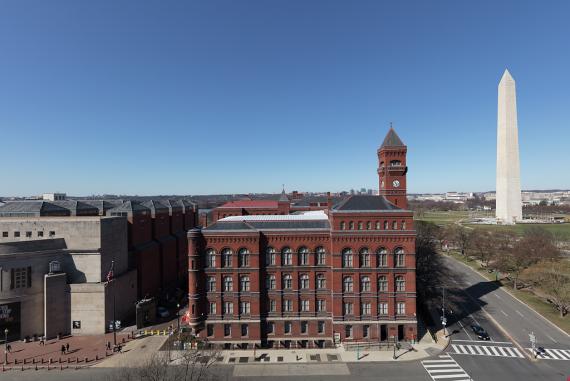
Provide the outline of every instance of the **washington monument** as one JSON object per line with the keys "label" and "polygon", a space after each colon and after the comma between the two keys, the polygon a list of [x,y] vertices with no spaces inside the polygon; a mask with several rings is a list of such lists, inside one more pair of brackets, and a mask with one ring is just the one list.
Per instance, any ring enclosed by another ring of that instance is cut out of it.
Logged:
{"label": "washington monument", "polygon": [[506,69],[498,85],[498,111],[497,134],[497,160],[496,183],[496,218],[499,223],[510,224],[515,223],[522,220],[522,210],[519,155],[517,115],[516,98],[516,88],[515,81]]}

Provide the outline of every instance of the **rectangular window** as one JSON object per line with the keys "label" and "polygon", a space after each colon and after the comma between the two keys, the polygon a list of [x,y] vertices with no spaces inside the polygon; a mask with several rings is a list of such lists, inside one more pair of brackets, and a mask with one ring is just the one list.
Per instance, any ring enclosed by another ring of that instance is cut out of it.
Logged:
{"label": "rectangular window", "polygon": [[276,312],[276,300],[270,300],[270,312]]}
{"label": "rectangular window", "polygon": [[318,300],[317,301],[317,312],[325,312],[326,310],[326,300],[320,299]]}
{"label": "rectangular window", "polygon": [[320,334],[324,333],[325,329],[325,322],[323,321],[318,321],[318,333]]}
{"label": "rectangular window", "polygon": [[370,329],[369,325],[363,325],[363,337],[367,338],[369,337]]}
{"label": "rectangular window", "polygon": [[403,302],[398,302],[397,305],[397,315],[405,315],[405,303]]}
{"label": "rectangular window", "polygon": [[20,237],[20,232],[19,231],[15,231],[14,233],[14,237]]}
{"label": "rectangular window", "polygon": [[2,236],[3,238],[7,238],[9,235],[10,234],[6,231],[4,231],[3,233],[2,231]]}
{"label": "rectangular window", "polygon": [[272,322],[268,322],[267,325],[267,333],[269,334],[273,334],[275,331],[275,324]]}
{"label": "rectangular window", "polygon": [[310,309],[310,304],[309,300],[302,300],[301,303],[301,311],[304,312],[308,312]]}
{"label": "rectangular window", "polygon": [[250,313],[250,302],[240,302],[240,314],[247,315],[251,314]]}
{"label": "rectangular window", "polygon": [[283,311],[286,312],[291,312],[292,310],[292,301],[290,300],[283,300]]}
{"label": "rectangular window", "polygon": [[29,287],[28,282],[28,272],[31,272],[31,267],[27,267],[29,268],[17,268],[13,269],[13,288],[24,288]]}
{"label": "rectangular window", "polygon": [[351,303],[346,302],[345,304],[344,302],[344,312],[345,316],[347,313],[348,315],[353,314],[353,304]]}
{"label": "rectangular window", "polygon": [[37,234],[38,237],[43,237],[44,233],[43,235],[44,232],[42,231],[38,231]]}
{"label": "rectangular window", "polygon": [[388,303],[384,302],[380,302],[378,305],[378,313],[381,315],[388,315]]}
{"label": "rectangular window", "polygon": [[361,313],[363,315],[370,315],[371,313],[371,303],[367,302],[363,303],[362,302],[361,309],[362,310]]}
{"label": "rectangular window", "polygon": [[50,230],[49,235],[50,238],[55,236],[56,232],[55,234],[55,231],[51,231]]}
{"label": "rectangular window", "polygon": [[345,337],[350,338],[351,338],[353,334],[353,330],[352,325],[346,325],[345,328]]}
{"label": "rectangular window", "polygon": [[214,332],[213,325],[207,325],[207,336],[213,336]]}
{"label": "rectangular window", "polygon": [[212,277],[208,277],[207,284],[207,290],[210,292],[216,291],[216,282],[215,277],[211,276]]}
{"label": "rectangular window", "polygon": [[224,314],[233,314],[233,303],[231,302],[224,302]]}
{"label": "rectangular window", "polygon": [[231,336],[231,324],[224,324],[224,336]]}
{"label": "rectangular window", "polygon": [[292,265],[292,253],[288,252],[284,253],[283,254],[283,265]]}
{"label": "rectangular window", "polygon": [[290,334],[291,332],[291,322],[285,322],[284,325],[284,333],[286,334]]}
{"label": "rectangular window", "polygon": [[212,314],[216,314],[216,303],[214,302],[210,302],[209,307],[209,313]]}
{"label": "rectangular window", "polygon": [[308,332],[308,322],[306,321],[301,321],[301,334],[307,334]]}
{"label": "rectangular window", "polygon": [[248,336],[248,325],[246,324],[242,324],[241,327],[241,336]]}
{"label": "rectangular window", "polygon": [[324,252],[318,252],[317,255],[317,265],[325,265],[326,257]]}
{"label": "rectangular window", "polygon": [[27,231],[26,233],[26,237],[29,238],[33,237],[32,236],[32,232],[31,231]]}

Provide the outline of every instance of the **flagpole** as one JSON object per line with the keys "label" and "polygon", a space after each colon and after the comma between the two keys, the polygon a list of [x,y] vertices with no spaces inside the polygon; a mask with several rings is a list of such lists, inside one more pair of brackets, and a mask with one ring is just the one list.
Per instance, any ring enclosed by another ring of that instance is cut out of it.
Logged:
{"label": "flagpole", "polygon": [[113,334],[114,344],[115,348],[117,344],[116,330],[116,326],[115,307],[115,297],[116,293],[115,290],[115,286],[111,287],[113,288]]}

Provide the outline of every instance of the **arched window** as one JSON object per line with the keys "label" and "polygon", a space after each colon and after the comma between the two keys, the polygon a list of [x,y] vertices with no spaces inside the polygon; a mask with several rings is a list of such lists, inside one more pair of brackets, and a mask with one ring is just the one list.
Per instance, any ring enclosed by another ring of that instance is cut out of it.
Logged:
{"label": "arched window", "polygon": [[406,230],[406,222],[407,221],[403,220],[401,222],[401,228],[402,230]]}
{"label": "arched window", "polygon": [[343,267],[348,268],[353,267],[353,254],[351,249],[349,248],[347,248],[343,250],[342,255],[342,263]]}
{"label": "arched window", "polygon": [[276,278],[274,274],[270,274],[266,279],[266,288],[272,290],[276,288]]}
{"label": "arched window", "polygon": [[353,281],[352,277],[348,276],[345,276],[343,280],[343,291],[346,292],[353,292]]}
{"label": "arched window", "polygon": [[232,267],[232,250],[228,248],[222,250],[222,265],[227,268]]}
{"label": "arched window", "polygon": [[351,221],[349,223],[349,230],[354,230],[354,223],[355,222]]}
{"label": "arched window", "polygon": [[305,247],[301,247],[299,250],[298,254],[299,258],[298,257],[299,263],[299,265],[308,265],[309,263],[309,250]]}
{"label": "arched window", "polygon": [[300,277],[300,288],[303,289],[307,289],[310,287],[309,284],[309,275],[307,274],[302,274]]}
{"label": "arched window", "polygon": [[360,267],[370,267],[370,256],[368,248],[362,248],[360,251],[359,255],[360,259]]}
{"label": "arched window", "polygon": [[397,221],[393,221],[392,224],[392,230],[397,230]]}
{"label": "arched window", "polygon": [[358,222],[358,230],[362,230],[363,228],[363,223],[362,222]]}
{"label": "arched window", "polygon": [[325,250],[323,247],[317,247],[315,251],[316,253],[316,264],[319,265],[325,265],[326,261]]}
{"label": "arched window", "polygon": [[378,267],[387,267],[387,260],[388,254],[386,249],[384,248],[380,248],[379,250],[378,248],[377,255]]}
{"label": "arched window", "polygon": [[371,286],[370,277],[366,276],[364,276],[361,278],[360,291],[363,292],[370,292],[371,290]]}
{"label": "arched window", "polygon": [[394,252],[395,258],[395,266],[398,267],[404,267],[405,265],[405,254],[403,249],[401,248],[396,248]]}
{"label": "arched window", "polygon": [[214,276],[209,276],[211,277],[208,277],[207,285],[207,289],[209,292],[213,292],[216,291],[216,280]]}
{"label": "arched window", "polygon": [[379,221],[376,221],[375,225],[375,229],[378,230],[382,229],[381,228],[381,225]]}
{"label": "arched window", "polygon": [[378,291],[380,292],[384,292],[388,291],[388,284],[387,277],[384,275],[382,275],[378,277]]}
{"label": "arched window", "polygon": [[240,291],[249,291],[250,289],[250,278],[247,276],[243,276],[241,277],[240,278]]}
{"label": "arched window", "polygon": [[276,265],[276,252],[274,248],[272,247],[268,247],[266,250],[266,263],[267,265],[272,266]]}
{"label": "arched window", "polygon": [[207,266],[212,268],[216,267],[216,261],[215,250],[210,248],[211,249],[207,249],[206,254],[206,260]]}
{"label": "arched window", "polygon": [[238,253],[238,257],[239,267],[249,267],[249,253],[248,249],[244,248],[241,248]]}
{"label": "arched window", "polygon": [[283,288],[286,289],[291,289],[292,287],[292,278],[290,274],[285,274],[283,277]]}
{"label": "arched window", "polygon": [[401,292],[405,291],[405,280],[403,276],[396,276],[395,282],[396,284],[396,290],[397,292]]}
{"label": "arched window", "polygon": [[369,221],[367,222],[366,223],[366,228],[367,230],[371,230],[371,222]]}
{"label": "arched window", "polygon": [[383,168],[384,167],[384,163],[382,160],[380,163],[380,168]]}
{"label": "arched window", "polygon": [[226,276],[223,278],[224,290],[225,291],[233,291],[233,280],[231,276]]}
{"label": "arched window", "polygon": [[316,281],[316,288],[319,289],[325,289],[326,287],[326,278],[324,274],[317,274]]}
{"label": "arched window", "polygon": [[384,221],[384,230],[388,230],[389,229],[389,225],[388,221]]}
{"label": "arched window", "polygon": [[346,229],[346,225],[344,221],[341,221],[340,224],[340,230],[344,230]]}
{"label": "arched window", "polygon": [[282,265],[292,265],[292,251],[289,247],[285,247],[282,251]]}

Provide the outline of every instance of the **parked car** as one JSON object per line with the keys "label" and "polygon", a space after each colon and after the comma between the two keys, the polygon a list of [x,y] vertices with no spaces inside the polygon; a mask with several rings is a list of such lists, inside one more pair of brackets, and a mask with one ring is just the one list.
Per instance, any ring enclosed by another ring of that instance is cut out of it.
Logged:
{"label": "parked car", "polygon": [[539,346],[539,347],[536,348],[536,354],[537,356],[540,355],[544,357],[549,356],[544,347]]}
{"label": "parked car", "polygon": [[170,315],[169,311],[164,307],[160,306],[157,309],[157,315],[160,317],[164,318],[168,318]]}
{"label": "parked car", "polygon": [[481,326],[477,325],[472,325],[471,327],[473,331],[477,336],[480,340],[490,340],[490,336],[488,334]]}

